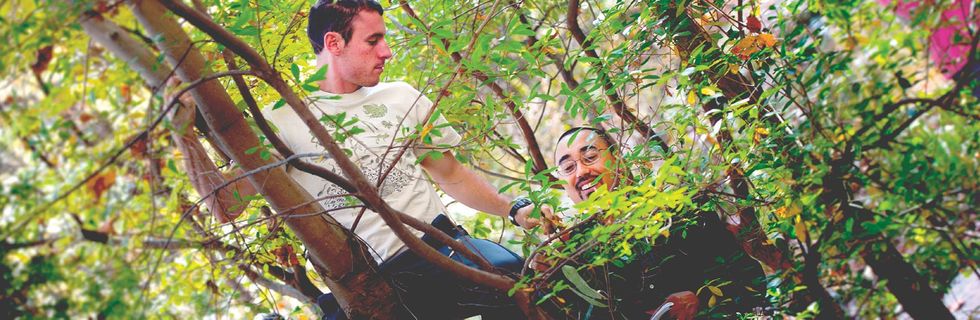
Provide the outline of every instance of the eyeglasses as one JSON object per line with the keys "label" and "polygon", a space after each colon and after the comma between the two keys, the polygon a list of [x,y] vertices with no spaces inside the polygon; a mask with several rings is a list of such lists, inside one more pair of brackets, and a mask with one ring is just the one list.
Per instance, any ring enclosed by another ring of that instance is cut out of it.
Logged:
{"label": "eyeglasses", "polygon": [[581,157],[577,159],[570,156],[559,163],[557,173],[561,176],[570,176],[575,172],[578,162],[582,162],[583,165],[591,165],[596,163],[601,157],[601,152],[607,148],[600,149],[598,148],[588,148],[582,152]]}

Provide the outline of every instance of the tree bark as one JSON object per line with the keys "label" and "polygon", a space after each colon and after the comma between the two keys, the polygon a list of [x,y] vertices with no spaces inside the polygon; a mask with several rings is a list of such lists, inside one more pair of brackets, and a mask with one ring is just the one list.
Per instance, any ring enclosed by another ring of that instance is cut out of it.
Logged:
{"label": "tree bark", "polygon": [[[381,198],[374,184],[366,179],[360,170],[339,146],[328,131],[316,118],[305,104],[287,84],[276,70],[252,48],[229,32],[199,12],[179,2],[171,0],[163,0],[164,4],[171,10],[182,17],[217,41],[241,56],[252,67],[253,72],[279,93],[284,101],[288,104],[311,131],[316,140],[326,149],[342,172],[358,191],[357,197],[367,206],[377,213],[407,247],[422,258],[436,266],[448,271],[461,278],[474,283],[506,292],[516,284],[514,280],[502,275],[472,268],[457,262],[441,254],[410,232],[401,219],[402,213],[395,211]],[[538,309],[534,307],[527,293],[519,290],[515,295],[518,305],[530,316],[539,315]],[[338,295],[338,300],[344,297]]]}
{"label": "tree bark", "polygon": [[[867,244],[861,252],[862,257],[876,275],[887,282],[886,287],[896,298],[908,314],[915,319],[955,319],[952,314],[942,301],[942,296],[932,289],[927,279],[923,276],[908,262],[904,258],[894,245],[886,239],[878,239]],[[863,232],[859,226],[868,221],[873,214],[870,210],[851,206],[847,206],[846,211],[858,211],[848,214],[856,219],[855,232]]]}
{"label": "tree bark", "polygon": [[[308,249],[311,259],[346,312],[351,318],[390,318],[396,302],[392,288],[376,271],[377,267],[366,246],[329,216],[317,214],[325,211],[310,195],[290,178],[281,166],[249,176],[251,181],[274,208],[285,217],[285,222]],[[259,145],[259,140],[222,86],[216,81],[209,81],[197,87],[191,91],[205,119],[217,138],[218,146],[247,171],[269,164],[256,153],[244,154],[246,149]],[[192,46],[186,34],[172,17],[162,13],[168,10],[155,0],[137,0],[127,2],[137,19],[143,25],[165,55],[168,62],[176,67],[176,74],[185,82],[192,82],[209,73],[204,66],[204,57]]]}

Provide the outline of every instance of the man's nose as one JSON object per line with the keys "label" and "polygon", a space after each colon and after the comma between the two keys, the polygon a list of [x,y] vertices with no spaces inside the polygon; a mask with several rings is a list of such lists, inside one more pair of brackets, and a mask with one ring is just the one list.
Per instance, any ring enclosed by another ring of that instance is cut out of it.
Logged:
{"label": "man's nose", "polygon": [[380,59],[387,59],[391,57],[392,57],[392,52],[389,46],[385,40],[382,40],[382,42],[378,50],[379,50],[378,54]]}
{"label": "man's nose", "polygon": [[588,165],[586,165],[580,161],[579,161],[576,166],[575,172],[574,174],[577,178],[581,178],[585,177],[594,176],[594,170],[592,166]]}

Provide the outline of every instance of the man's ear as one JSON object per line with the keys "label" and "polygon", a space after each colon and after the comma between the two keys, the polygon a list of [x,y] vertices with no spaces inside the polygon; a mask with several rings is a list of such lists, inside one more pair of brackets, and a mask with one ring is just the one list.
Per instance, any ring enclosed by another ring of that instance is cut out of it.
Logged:
{"label": "man's ear", "polygon": [[324,44],[324,50],[328,51],[331,55],[339,55],[345,46],[346,44],[344,39],[339,33],[335,32],[327,32],[324,36],[323,42]]}

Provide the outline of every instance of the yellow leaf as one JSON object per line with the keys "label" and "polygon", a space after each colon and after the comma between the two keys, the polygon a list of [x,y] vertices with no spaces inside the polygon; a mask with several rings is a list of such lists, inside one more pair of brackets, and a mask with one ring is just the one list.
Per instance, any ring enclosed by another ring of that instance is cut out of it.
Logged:
{"label": "yellow leaf", "polygon": [[769,135],[769,130],[765,128],[759,128],[755,129],[753,138],[754,142],[758,143],[763,139]]}
{"label": "yellow leaf", "polygon": [[805,237],[806,233],[807,232],[805,223],[803,223],[801,219],[797,216],[796,222],[794,225],[794,230],[796,234],[797,239],[805,243],[807,242]]}
{"label": "yellow leaf", "polygon": [[628,243],[624,241],[625,242],[621,242],[621,245],[622,253],[627,256],[631,256],[632,254],[631,248]]}
{"label": "yellow leaf", "polygon": [[425,137],[433,128],[433,125],[429,124],[426,124],[420,134],[420,139]]}
{"label": "yellow leaf", "polygon": [[714,88],[709,86],[710,87],[707,87],[701,88],[700,92],[702,95],[711,96],[717,93],[717,92]]}
{"label": "yellow leaf", "polygon": [[779,218],[787,219],[792,218],[796,216],[801,212],[801,208],[797,204],[793,204],[786,207],[782,207],[778,209],[774,212]]}
{"label": "yellow leaf", "polygon": [[716,297],[717,296],[712,295],[709,299],[708,305],[710,306],[708,307],[714,307],[717,302]]}
{"label": "yellow leaf", "polygon": [[774,214],[778,217],[785,218],[787,210],[786,207],[780,207],[774,211]]}
{"label": "yellow leaf", "polygon": [[831,208],[831,209],[833,213],[832,219],[835,223],[841,221],[843,218],[843,211],[841,210],[836,210],[836,208]]}
{"label": "yellow leaf", "polygon": [[729,64],[729,69],[730,73],[736,74],[739,73],[740,67],[738,64]]}
{"label": "yellow leaf", "polygon": [[687,100],[688,104],[692,105],[696,104],[697,100],[697,96],[696,95],[693,91],[689,91],[688,95],[687,96]]}
{"label": "yellow leaf", "polygon": [[713,286],[707,286],[707,287],[711,292],[714,296],[723,296],[723,293],[720,288]]}

